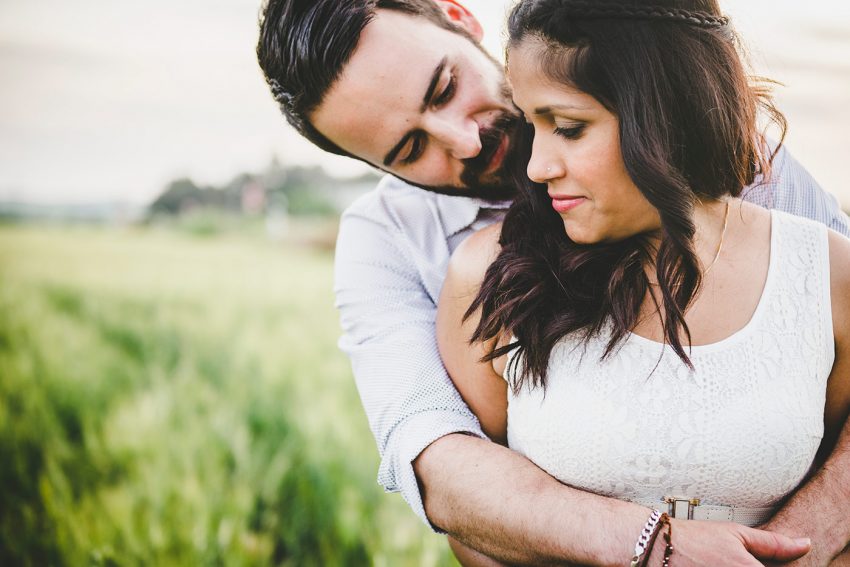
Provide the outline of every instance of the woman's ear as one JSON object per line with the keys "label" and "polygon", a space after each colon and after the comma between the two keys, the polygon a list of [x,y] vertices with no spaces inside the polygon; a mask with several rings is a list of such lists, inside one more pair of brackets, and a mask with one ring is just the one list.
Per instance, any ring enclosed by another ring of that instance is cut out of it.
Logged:
{"label": "woman's ear", "polygon": [[465,7],[455,0],[434,0],[439,7],[445,12],[450,21],[470,34],[476,41],[481,42],[484,34],[483,28],[477,18]]}

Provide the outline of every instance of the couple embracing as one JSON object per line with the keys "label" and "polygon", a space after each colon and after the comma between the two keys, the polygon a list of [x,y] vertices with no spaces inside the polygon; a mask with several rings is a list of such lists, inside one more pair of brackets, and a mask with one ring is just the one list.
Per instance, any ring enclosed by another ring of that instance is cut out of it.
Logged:
{"label": "couple embracing", "polygon": [[[462,565],[540,564],[717,566],[722,565],[850,565],[850,426],[850,227],[847,217],[781,145],[786,124],[765,87],[748,76],[738,51],[738,39],[716,0],[518,0],[509,17],[506,70],[479,46],[483,31],[474,16],[455,0],[268,0],[261,23],[258,57],[271,91],[291,125],[320,148],[367,162],[388,173],[376,189],[352,205],[342,218],[336,256],[336,295],[344,332],[341,345],[351,358],[358,388],[382,457],[378,481],[389,491],[398,491],[431,527],[446,534]],[[778,141],[768,140],[760,126],[764,117],[778,125]]]}

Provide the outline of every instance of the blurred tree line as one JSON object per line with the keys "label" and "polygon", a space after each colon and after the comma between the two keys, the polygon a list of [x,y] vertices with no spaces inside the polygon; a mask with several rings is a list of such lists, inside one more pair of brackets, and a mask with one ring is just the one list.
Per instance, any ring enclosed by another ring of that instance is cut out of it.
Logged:
{"label": "blurred tree line", "polygon": [[314,217],[335,217],[351,201],[351,195],[364,192],[374,187],[380,177],[376,173],[368,172],[356,178],[342,180],[329,176],[324,169],[318,166],[283,166],[275,158],[265,171],[259,174],[241,173],[223,186],[204,186],[196,184],[192,179],[182,178],[172,181],[151,204],[148,209],[148,218],[179,216],[203,210],[240,215],[261,215],[276,211],[295,216]]}

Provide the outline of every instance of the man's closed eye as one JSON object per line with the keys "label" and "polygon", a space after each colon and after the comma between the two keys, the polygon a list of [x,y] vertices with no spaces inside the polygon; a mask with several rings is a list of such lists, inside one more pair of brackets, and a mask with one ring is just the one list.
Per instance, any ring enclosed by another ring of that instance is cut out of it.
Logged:
{"label": "man's closed eye", "polygon": [[424,151],[427,144],[424,132],[418,132],[412,136],[408,145],[410,148],[409,152],[406,157],[405,157],[400,160],[403,165],[410,165],[420,158]]}

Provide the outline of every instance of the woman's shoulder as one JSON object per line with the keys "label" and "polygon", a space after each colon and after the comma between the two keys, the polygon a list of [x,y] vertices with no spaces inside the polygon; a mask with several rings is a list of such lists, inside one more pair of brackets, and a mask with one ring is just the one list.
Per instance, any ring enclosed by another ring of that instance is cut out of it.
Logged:
{"label": "woman's shoulder", "polygon": [[848,317],[848,327],[850,327],[850,239],[832,230],[828,230],[829,258],[831,286],[833,304],[843,308]]}
{"label": "woman's shoulder", "polygon": [[447,281],[455,286],[476,287],[481,283],[488,267],[497,257],[501,248],[499,242],[502,223],[495,223],[476,232],[463,241],[452,254],[447,274]]}
{"label": "woman's shoulder", "polygon": [[[850,274],[850,239],[831,229],[828,229],[828,240],[829,244],[831,265],[843,273]],[[836,259],[836,263],[831,261]],[[840,265],[836,265],[837,261]]]}
{"label": "woman's shoulder", "polygon": [[453,257],[463,257],[470,259],[486,254],[495,257],[498,253],[500,249],[499,241],[502,227],[502,222],[497,222],[477,231],[464,240],[454,252]]}

